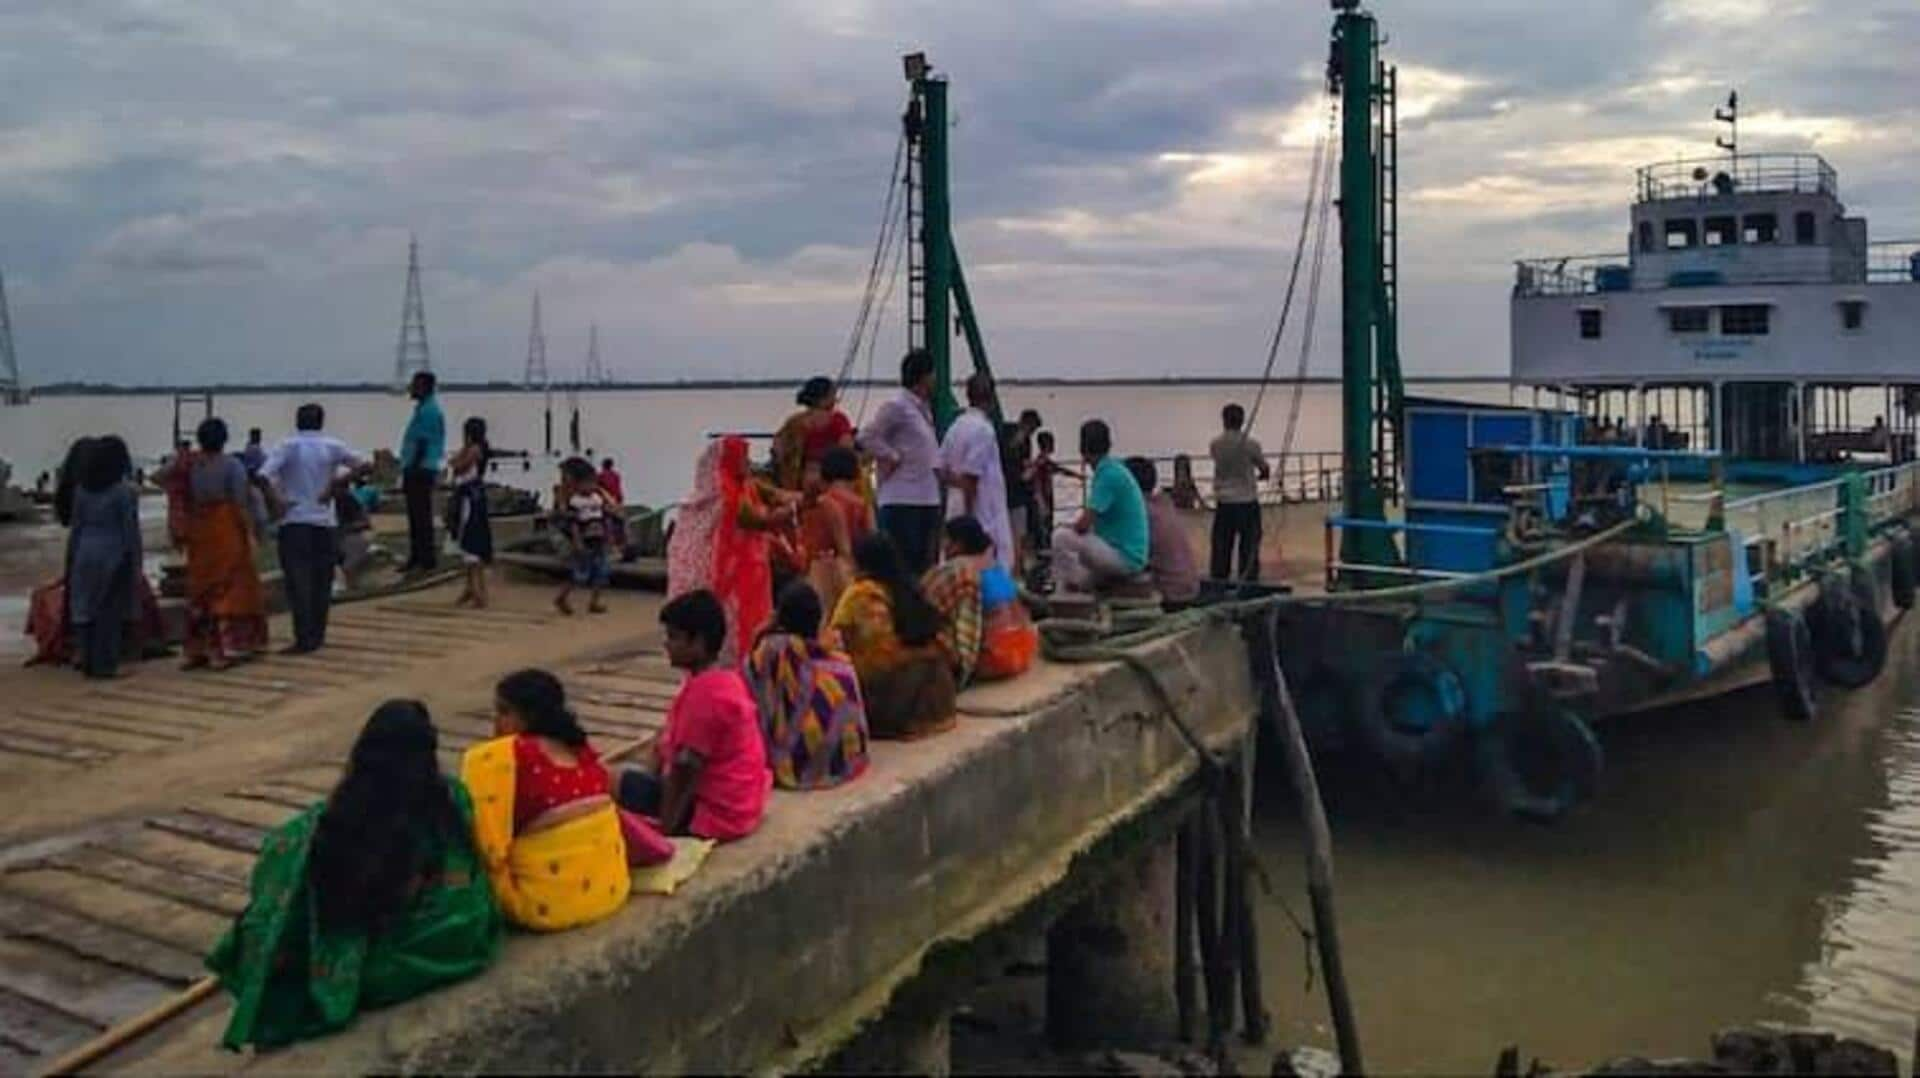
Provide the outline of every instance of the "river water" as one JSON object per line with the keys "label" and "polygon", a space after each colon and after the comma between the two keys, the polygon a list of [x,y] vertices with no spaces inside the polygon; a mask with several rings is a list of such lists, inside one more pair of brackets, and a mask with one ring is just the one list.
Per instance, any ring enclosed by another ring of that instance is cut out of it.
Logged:
{"label": "river water", "polygon": [[[1355,764],[1327,760],[1323,777],[1337,842],[1338,887],[1347,962],[1371,1065],[1376,1069],[1487,1073],[1505,1043],[1566,1067],[1620,1053],[1701,1054],[1714,1028],[1753,1021],[1821,1025],[1895,1046],[1910,1045],[1920,1001],[1920,642],[1903,626],[1886,674],[1869,690],[1831,695],[1813,724],[1785,722],[1764,689],[1603,727],[1609,767],[1597,802],[1553,828],[1508,823],[1456,797],[1400,791]],[[792,407],[789,393],[757,390],[593,391],[580,397],[584,445],[619,458],[632,499],[655,504],[680,496],[709,431],[770,431]],[[1251,401],[1253,387],[1012,386],[1003,391],[1008,408],[1037,407],[1068,449],[1077,423],[1096,414],[1112,420],[1122,452],[1203,452],[1224,400]],[[173,414],[166,396],[52,398],[0,411],[0,451],[26,479],[54,464],[72,437],[118,431],[146,458],[165,450]],[[1261,905],[1265,981],[1281,1042],[1330,1044],[1323,994],[1304,990],[1306,950],[1276,900]],[[444,402],[450,424],[482,414],[500,447],[541,447],[543,399],[523,393],[449,393]],[[364,450],[393,445],[407,415],[406,400],[382,394],[323,394],[331,430]],[[1261,857],[1294,910],[1305,915],[1301,849],[1283,791],[1262,792]],[[271,440],[287,431],[297,399],[281,393],[222,397],[214,408],[237,432],[260,425]],[[1306,387],[1295,449],[1337,449],[1337,389]],[[1270,391],[1258,428],[1270,451],[1280,443],[1292,391]],[[1504,384],[1436,388],[1434,394],[1506,401]],[[0,588],[0,611],[9,635],[18,621],[18,590]],[[566,440],[568,399],[555,395],[556,441]],[[522,474],[529,486],[547,483],[550,462]],[[863,393],[853,389],[845,407],[857,414]],[[12,551],[28,533],[15,529],[5,540]],[[39,529],[42,541],[58,546],[56,529]]]}

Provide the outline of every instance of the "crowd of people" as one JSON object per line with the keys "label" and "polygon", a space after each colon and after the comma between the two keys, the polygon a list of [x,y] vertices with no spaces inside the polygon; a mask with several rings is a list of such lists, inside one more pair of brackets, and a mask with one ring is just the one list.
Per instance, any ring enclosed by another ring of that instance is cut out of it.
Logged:
{"label": "crowd of people", "polygon": [[[236,1001],[225,1044],[274,1046],[343,1027],[358,1010],[407,998],[486,968],[508,926],[549,933],[591,923],[618,911],[634,889],[632,869],[673,861],[677,839],[735,842],[761,827],[773,790],[823,790],[858,780],[871,769],[870,741],[933,738],[957,725],[957,695],[971,684],[1019,677],[1035,662],[1041,639],[1021,591],[1028,567],[1044,559],[1062,592],[1141,587],[1173,609],[1201,599],[1199,563],[1152,460],[1115,456],[1111,426],[1095,418],[1078,430],[1080,473],[1056,462],[1054,440],[1032,409],[1002,428],[992,381],[980,374],[965,383],[966,408],[941,436],[933,420],[934,365],[917,349],[902,360],[899,392],[856,429],[827,378],[808,380],[760,466],[742,435],[715,437],[702,453],[668,539],[664,653],[683,678],[644,765],[613,772],[569,706],[564,684],[547,670],[520,670],[495,685],[493,737],[467,748],[455,777],[437,767],[438,735],[424,703],[390,700],[367,719],[334,792],[269,835],[252,877],[252,898],[208,960]],[[365,519],[366,457],[324,433],[325,411],[310,403],[297,409],[294,433],[269,449],[258,431],[233,455],[224,422],[209,418],[157,478],[170,495],[169,535],[187,556],[188,667],[224,668],[267,647],[266,607],[253,544],[273,529],[299,653],[323,646],[342,519]],[[61,474],[58,511],[72,526],[64,606],[83,670],[111,677],[122,634],[141,606],[141,541],[126,445],[109,437],[77,444]],[[433,513],[417,497],[451,473],[445,536],[468,565],[459,604],[486,606],[493,545],[484,481],[492,455],[484,419],[468,419],[450,456],[431,375],[419,376],[401,453],[413,572],[436,566]],[[587,589],[589,613],[603,611],[611,554],[622,546],[622,480],[611,461],[563,460],[549,516],[570,544],[569,576],[553,605],[571,615],[573,591]],[[1260,540],[1257,485],[1269,470],[1235,405],[1212,447],[1217,500],[1211,575],[1257,576]],[[1053,530],[1056,480],[1084,478],[1080,512]]]}

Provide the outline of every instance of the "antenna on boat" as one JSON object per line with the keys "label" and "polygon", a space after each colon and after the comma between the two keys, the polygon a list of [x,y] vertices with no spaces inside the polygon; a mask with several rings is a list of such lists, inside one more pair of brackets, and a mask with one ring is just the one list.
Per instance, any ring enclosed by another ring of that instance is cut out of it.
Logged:
{"label": "antenna on boat", "polygon": [[1714,115],[1715,120],[1728,125],[1729,133],[1725,136],[1716,136],[1715,143],[1718,148],[1725,150],[1729,153],[1729,176],[1737,176],[1738,160],[1738,95],[1736,90],[1730,92],[1725,107],[1716,107]]}

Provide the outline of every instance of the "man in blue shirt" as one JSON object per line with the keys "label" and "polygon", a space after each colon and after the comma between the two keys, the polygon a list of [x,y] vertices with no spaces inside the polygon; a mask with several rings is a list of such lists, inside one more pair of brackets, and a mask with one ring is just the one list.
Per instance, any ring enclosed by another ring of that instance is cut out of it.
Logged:
{"label": "man in blue shirt", "polygon": [[436,394],[437,378],[430,370],[414,374],[408,393],[416,403],[403,437],[400,456],[410,539],[410,554],[402,572],[429,572],[437,567],[437,547],[433,508],[433,497],[438,476],[443,464],[445,441],[445,422]]}
{"label": "man in blue shirt", "polygon": [[1146,504],[1138,484],[1125,465],[1111,456],[1112,437],[1109,425],[1098,419],[1085,422],[1080,429],[1080,452],[1089,469],[1089,488],[1084,506],[1070,527],[1060,529],[1053,538],[1053,567],[1055,579],[1064,591],[1084,593],[1140,574],[1148,564],[1150,541]]}

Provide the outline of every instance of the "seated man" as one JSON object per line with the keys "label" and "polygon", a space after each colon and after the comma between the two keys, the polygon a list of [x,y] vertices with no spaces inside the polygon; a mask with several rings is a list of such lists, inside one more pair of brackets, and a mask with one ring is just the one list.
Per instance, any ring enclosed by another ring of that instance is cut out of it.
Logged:
{"label": "seated man", "polygon": [[1091,474],[1085,504],[1070,527],[1058,530],[1053,539],[1055,579],[1063,590],[1084,593],[1127,580],[1147,569],[1150,544],[1146,505],[1137,482],[1121,462],[1111,457],[1112,431],[1103,420],[1091,420],[1081,425],[1080,450]]}
{"label": "seated man", "polygon": [[724,842],[746,837],[759,827],[773,785],[757,705],[739,671],[718,661],[727,636],[727,615],[716,595],[701,588],[671,599],[660,611],[668,660],[687,675],[669,708],[665,728],[655,745],[656,761],[652,771],[629,770],[621,776],[617,798],[624,809],[657,819],[661,830],[671,835],[689,835]]}
{"label": "seated man", "polygon": [[1158,489],[1158,470],[1150,459],[1135,456],[1127,458],[1125,466],[1143,493],[1149,527],[1149,550],[1148,570],[1167,609],[1180,609],[1195,603],[1200,593],[1200,579],[1190,538],[1170,497]]}

